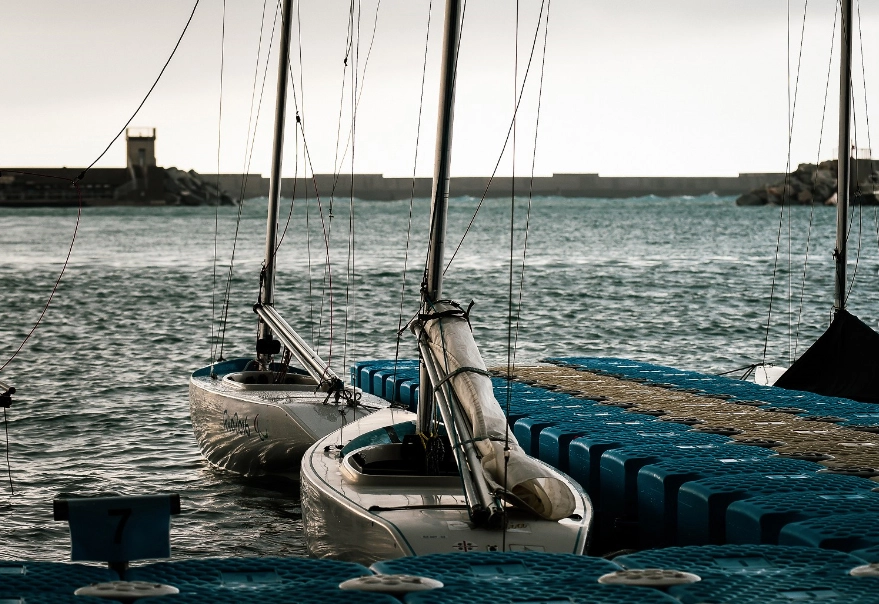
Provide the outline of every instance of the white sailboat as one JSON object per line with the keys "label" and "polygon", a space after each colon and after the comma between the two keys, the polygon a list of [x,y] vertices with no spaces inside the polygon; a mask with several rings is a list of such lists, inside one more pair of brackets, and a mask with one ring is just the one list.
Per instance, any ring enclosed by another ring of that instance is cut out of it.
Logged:
{"label": "white sailboat", "polygon": [[[195,435],[204,456],[212,465],[248,477],[267,477],[297,480],[302,455],[312,443],[342,426],[388,404],[383,400],[345,385],[339,377],[274,309],[274,299],[278,220],[292,16],[292,0],[284,0],[282,11],[282,31],[278,70],[277,90],[264,265],[260,275],[259,301],[252,310],[260,317],[255,357],[218,361],[191,374],[189,387],[191,419]],[[275,362],[275,356],[280,354],[282,344],[285,350],[282,362]],[[291,358],[297,359],[303,368],[288,365]]]}
{"label": "white sailboat", "polygon": [[561,473],[524,453],[507,427],[506,418],[493,393],[492,384],[472,335],[467,314],[460,306],[441,297],[455,81],[455,65],[461,18],[461,0],[447,0],[446,7],[437,137],[426,282],[422,295],[422,311],[411,325],[422,357],[418,414],[385,408],[317,441],[302,458],[301,497],[306,538],[311,555],[367,562],[403,556],[455,551],[533,551],[583,553],[592,519],[591,502],[579,486]]}

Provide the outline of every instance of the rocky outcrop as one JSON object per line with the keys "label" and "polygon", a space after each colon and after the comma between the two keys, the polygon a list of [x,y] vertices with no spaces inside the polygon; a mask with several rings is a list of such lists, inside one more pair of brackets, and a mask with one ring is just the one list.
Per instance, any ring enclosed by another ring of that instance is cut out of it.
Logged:
{"label": "rocky outcrop", "polygon": [[[837,160],[830,160],[817,164],[800,164],[783,182],[763,187],[742,195],[736,200],[736,204],[741,206],[774,205],[807,205],[811,204],[836,205],[837,177]],[[853,185],[852,198],[852,205],[879,205],[879,162],[864,160],[856,161],[854,173],[859,175],[857,184]]]}
{"label": "rocky outcrop", "polygon": [[164,168],[164,195],[166,202],[170,205],[214,205],[218,203],[222,205],[234,205],[233,199],[228,195],[217,188],[216,183],[211,183],[193,170],[187,172],[176,168]]}

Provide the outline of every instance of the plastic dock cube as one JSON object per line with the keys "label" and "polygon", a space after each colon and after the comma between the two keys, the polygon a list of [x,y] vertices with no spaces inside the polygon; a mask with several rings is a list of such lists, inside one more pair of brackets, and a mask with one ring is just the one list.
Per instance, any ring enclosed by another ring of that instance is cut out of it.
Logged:
{"label": "plastic dock cube", "polygon": [[582,582],[596,582],[600,576],[621,569],[616,563],[600,558],[569,554],[549,554],[533,552],[478,552],[452,553],[398,558],[374,563],[371,568],[378,574],[405,574],[422,576],[436,579],[447,585],[459,585],[476,584],[488,587],[499,583],[517,584],[519,589],[528,589],[527,585],[555,582],[562,583],[573,581]]}
{"label": "plastic dock cube", "polygon": [[879,544],[879,493],[861,493],[819,494],[798,494],[781,497],[763,497],[734,503],[727,511],[727,530],[732,538],[790,545],[805,545],[849,551]]}
{"label": "plastic dock cube", "polygon": [[825,601],[842,604],[857,603],[865,604],[876,602],[879,597],[879,582],[875,579],[861,579],[852,577],[758,576],[749,575],[718,578],[708,578],[696,583],[671,587],[668,592],[683,604],[693,604],[710,602],[714,604],[739,604],[748,603],[771,604],[789,604],[805,601]]}
{"label": "plastic dock cube", "polygon": [[760,472],[786,473],[813,472],[821,467],[813,463],[773,457],[772,451],[756,447],[741,447],[746,451],[736,450],[727,452],[739,454],[727,457],[705,456],[696,458],[665,460],[642,467],[637,474],[637,497],[640,543],[641,547],[656,547],[674,545],[677,540],[677,502],[679,487],[688,482],[714,476]]}
{"label": "plastic dock cube", "polygon": [[722,544],[726,542],[726,510],[735,501],[766,495],[805,492],[833,495],[855,492],[861,493],[868,492],[875,484],[868,480],[846,476],[828,475],[806,472],[774,474],[744,474],[704,479],[686,483],[680,488],[678,498],[678,545]]}
{"label": "plastic dock cube", "polygon": [[862,563],[856,557],[842,552],[815,549],[810,547],[786,547],[770,545],[707,545],[645,550],[632,554],[616,557],[613,561],[627,569],[670,568],[693,573],[703,577],[716,577],[745,575],[762,576],[847,576],[850,569]]}

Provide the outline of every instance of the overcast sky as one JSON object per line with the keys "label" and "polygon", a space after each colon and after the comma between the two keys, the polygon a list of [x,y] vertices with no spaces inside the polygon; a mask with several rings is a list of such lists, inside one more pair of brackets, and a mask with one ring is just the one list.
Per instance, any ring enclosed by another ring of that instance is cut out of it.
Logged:
{"label": "overcast sky", "polygon": [[[731,175],[739,172],[784,171],[787,159],[788,83],[788,4],[790,8],[791,72],[795,78],[804,4],[803,0],[550,0],[548,47],[536,161],[536,173],[581,172],[608,175]],[[95,159],[139,103],[166,60],[193,7],[188,0],[31,0],[5,4],[0,22],[0,56],[4,57],[0,101],[0,166],[85,166]],[[297,90],[314,171],[333,172],[350,129],[351,67],[359,62],[362,95],[356,122],[354,171],[399,176],[412,174],[429,0],[381,0],[373,50],[364,76],[365,60],[376,15],[376,0],[360,2],[360,44],[349,62],[344,97],[342,85],[350,0],[300,0],[303,90]],[[156,127],[158,164],[206,172],[217,171],[223,0],[201,0],[186,36],[161,81],[132,125]],[[461,51],[453,156],[453,175],[488,175],[497,161],[514,108],[515,0],[468,0]],[[246,141],[263,3],[258,0],[226,0],[224,91],[219,167],[222,172],[241,172],[245,166]],[[809,1],[792,147],[792,163],[816,160],[833,30],[834,0]],[[875,130],[879,123],[879,2],[864,2],[860,9],[866,79],[866,104],[856,24],[855,98],[859,147],[867,147],[867,106]],[[435,127],[442,0],[433,1],[418,174],[431,175]],[[531,167],[542,32],[519,115],[516,155],[516,174],[526,174]],[[277,54],[276,36],[250,171],[268,174]],[[537,23],[541,0],[520,0],[519,57],[520,85]],[[836,155],[838,77],[834,60],[821,159]],[[276,0],[268,0],[259,67],[261,79]],[[124,166],[124,141],[115,144],[98,166]],[[291,119],[284,174],[293,175],[296,139]],[[512,172],[510,152],[501,161],[500,174]],[[351,171],[350,151],[342,168]]]}

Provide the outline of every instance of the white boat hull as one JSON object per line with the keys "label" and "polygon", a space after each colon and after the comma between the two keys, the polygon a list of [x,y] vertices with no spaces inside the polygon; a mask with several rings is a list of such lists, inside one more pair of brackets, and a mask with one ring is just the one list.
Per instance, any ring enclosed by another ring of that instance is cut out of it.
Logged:
{"label": "white boat hull", "polygon": [[353,408],[344,404],[334,405],[332,399],[325,404],[327,394],[310,388],[280,386],[269,389],[250,389],[223,379],[229,368],[241,369],[245,360],[227,362],[214,366],[216,379],[210,376],[210,371],[200,370],[191,375],[189,387],[191,420],[194,432],[204,457],[214,466],[250,478],[274,478],[298,481],[301,457],[316,440],[337,430],[345,424],[367,415],[376,408],[388,404],[374,396],[363,394],[362,405]]}
{"label": "white boat hull", "polygon": [[[383,485],[375,482],[360,484],[346,477],[337,445],[342,439],[337,432],[317,441],[303,457],[301,476],[301,497],[307,545],[312,556],[349,560],[367,564],[375,561],[405,556],[460,551],[539,551],[580,554],[584,551],[592,518],[591,504],[584,492],[575,485],[577,506],[573,516],[556,522],[543,520],[512,508],[508,512],[507,531],[473,528],[459,478],[437,477],[433,485],[425,481],[413,486],[394,476]],[[344,444],[358,436],[396,424],[415,420],[415,414],[386,408],[343,429]],[[552,474],[562,476],[550,468]]]}

